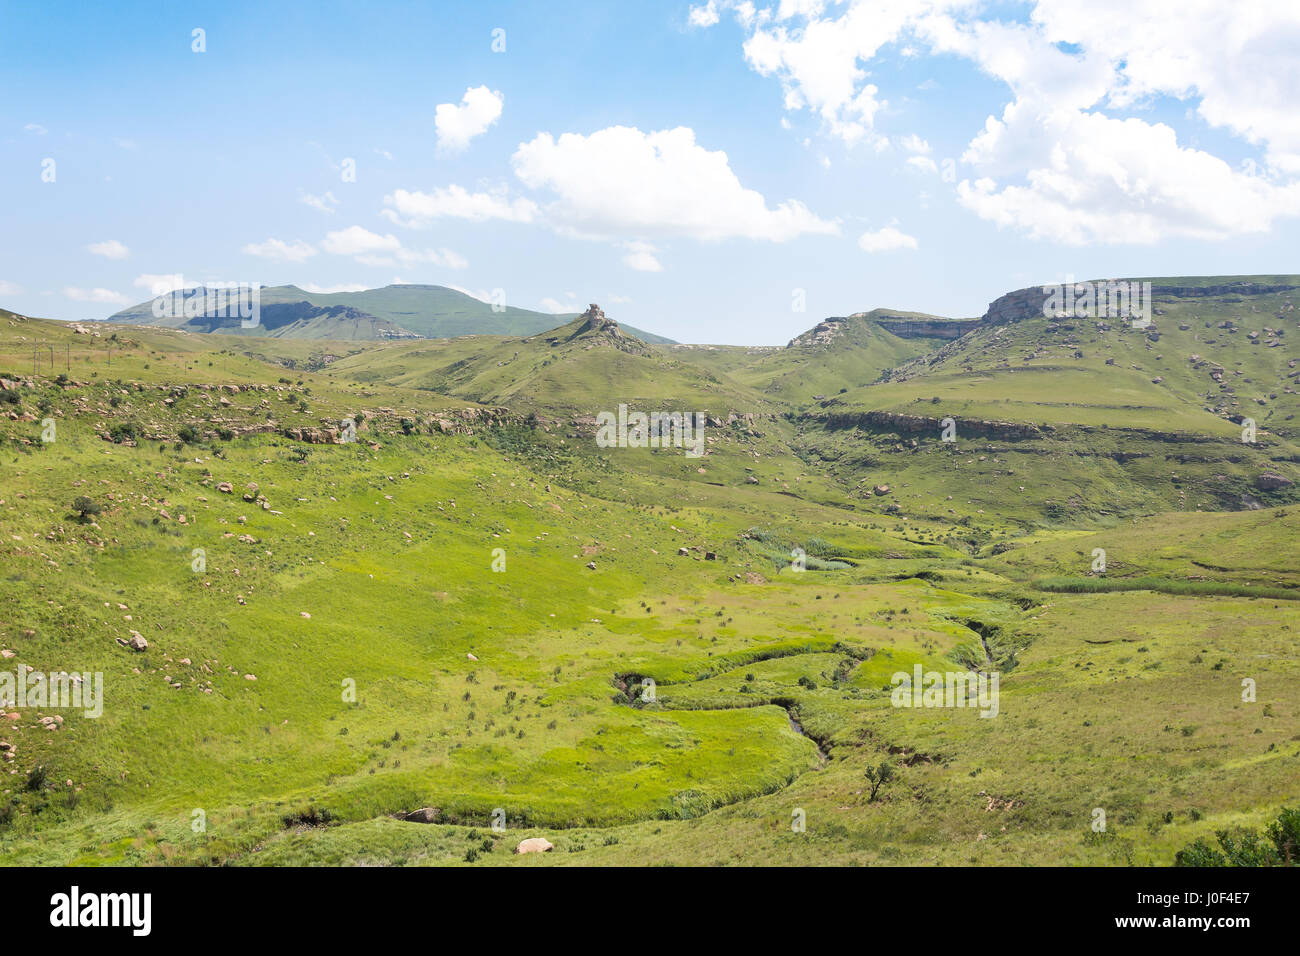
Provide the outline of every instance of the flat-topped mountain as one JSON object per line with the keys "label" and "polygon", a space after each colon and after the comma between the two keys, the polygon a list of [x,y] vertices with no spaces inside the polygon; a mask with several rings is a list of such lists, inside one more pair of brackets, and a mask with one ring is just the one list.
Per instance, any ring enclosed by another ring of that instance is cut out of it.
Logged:
{"label": "flat-topped mountain", "polygon": [[804,348],[831,345],[847,333],[868,324],[877,326],[902,339],[956,339],[982,324],[980,319],[956,319],[923,313],[881,309],[855,313],[845,317],[830,317],[790,341],[787,348]]}
{"label": "flat-topped mountain", "polygon": [[[1284,295],[1300,292],[1300,276],[1262,275],[1256,276],[1184,277],[1109,279],[1082,281],[1077,285],[1097,289],[1114,284],[1149,283],[1153,309],[1162,309],[1172,301],[1222,299]],[[1055,283],[1010,291],[992,302],[977,324],[993,325],[1044,317],[1044,305]]]}

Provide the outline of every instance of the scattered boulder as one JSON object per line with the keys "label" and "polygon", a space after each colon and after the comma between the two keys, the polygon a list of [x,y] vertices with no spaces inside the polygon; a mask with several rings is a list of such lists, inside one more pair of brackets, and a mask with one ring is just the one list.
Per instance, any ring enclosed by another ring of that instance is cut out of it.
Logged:
{"label": "scattered boulder", "polygon": [[518,854],[524,854],[538,852],[549,852],[554,849],[552,844],[544,838],[539,837],[526,839],[520,842],[515,851]]}
{"label": "scattered boulder", "polygon": [[1292,480],[1284,476],[1273,473],[1266,473],[1259,474],[1255,480],[1256,486],[1262,490],[1268,491],[1279,490],[1289,487],[1293,484]]}
{"label": "scattered boulder", "polygon": [[233,487],[232,482],[224,481],[218,483],[216,487],[219,492],[229,494],[233,493]]}
{"label": "scattered boulder", "polygon": [[410,812],[404,815],[402,819],[408,822],[427,824],[431,824],[436,822],[440,814],[439,808],[425,807]]}

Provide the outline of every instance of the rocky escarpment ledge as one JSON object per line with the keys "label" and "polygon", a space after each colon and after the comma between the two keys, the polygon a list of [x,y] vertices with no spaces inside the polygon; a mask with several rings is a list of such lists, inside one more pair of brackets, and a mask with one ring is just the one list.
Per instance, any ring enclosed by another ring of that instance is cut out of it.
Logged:
{"label": "rocky escarpment ledge", "polygon": [[[1300,291],[1300,286],[1288,284],[1270,284],[1242,281],[1208,286],[1181,286],[1152,283],[1151,300],[1158,306],[1161,298],[1204,298],[1231,295],[1266,295]],[[996,325],[1044,317],[1043,308],[1047,296],[1042,285],[1009,292],[991,302],[984,316],[975,323],[978,325]],[[1095,280],[1092,285],[1113,281],[1120,282],[1145,281],[1141,280]]]}
{"label": "rocky escarpment ledge", "polygon": [[[855,428],[873,431],[889,431],[904,435],[924,434],[938,436],[943,428],[943,419],[883,411],[833,412],[821,415],[813,414],[802,416],[806,420],[811,419],[823,422],[828,429],[841,429]],[[1052,425],[969,419],[957,419],[958,435],[965,437],[984,437],[1008,440],[1024,440],[1041,438],[1054,431]]]}
{"label": "rocky escarpment ledge", "polygon": [[[1241,448],[1237,438],[1194,432],[1166,431],[1136,427],[1103,427],[1075,423],[1056,425],[954,417],[958,441],[974,438],[992,438],[1013,441],[1080,436],[1113,436],[1117,439],[1161,443],[1222,446],[1229,449]],[[818,423],[831,430],[854,429],[876,432],[889,432],[904,436],[924,436],[938,438],[943,428],[943,418],[876,410],[864,411],[809,412],[797,417],[801,421]],[[1262,435],[1257,446],[1268,447],[1270,442]]]}
{"label": "rocky escarpment ledge", "polygon": [[891,333],[901,338],[934,338],[952,340],[960,338],[983,324],[981,319],[943,319],[929,320],[883,314],[878,314],[875,318],[876,322]]}
{"label": "rocky escarpment ledge", "polygon": [[911,316],[861,312],[845,317],[829,317],[814,327],[791,340],[787,347],[816,347],[829,345],[844,334],[852,320],[875,323],[895,336],[906,339],[917,338],[928,338],[948,340],[958,339],[981,325],[981,319],[948,319],[940,318],[928,319]]}

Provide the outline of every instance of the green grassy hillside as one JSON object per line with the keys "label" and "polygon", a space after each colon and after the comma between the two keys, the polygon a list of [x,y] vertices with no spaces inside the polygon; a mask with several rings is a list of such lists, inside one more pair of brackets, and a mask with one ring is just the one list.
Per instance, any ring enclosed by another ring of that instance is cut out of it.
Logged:
{"label": "green grassy hillside", "polygon": [[[467,335],[525,335],[543,331],[572,316],[558,316],[506,305],[495,306],[454,289],[431,285],[403,284],[355,292],[312,293],[291,285],[261,288],[262,323],[245,330],[237,317],[154,317],[152,298],[108,317],[108,322],[166,327],[238,335],[341,340],[370,340],[408,337],[445,338]],[[668,342],[660,336],[628,329],[645,341]]]}
{"label": "green grassy hillside", "polygon": [[724,372],[737,381],[757,389],[769,399],[798,406],[840,394],[852,388],[871,385],[886,371],[928,352],[943,342],[937,337],[900,337],[873,319],[886,313],[880,310],[822,324],[817,329],[798,338],[784,349],[736,349],[678,348],[673,350],[674,356],[705,369]]}
{"label": "green grassy hillside", "polygon": [[[851,316],[835,333],[774,350],[651,345],[579,319],[536,333],[385,342],[239,336],[109,324],[66,325],[0,312],[0,671],[103,673],[103,716],[42,703],[0,705],[0,859],[19,864],[449,865],[682,864],[1171,864],[1178,849],[1227,827],[1259,825],[1300,796],[1300,580],[1295,569],[1297,451],[1289,422],[1291,310],[1261,299],[1157,303],[1156,333],[1025,317],[950,337],[928,317],[890,311]],[[705,450],[597,447],[593,417],[619,406],[708,413]],[[892,680],[917,667],[999,676],[996,717],[972,708],[893,706]],[[866,771],[885,760],[897,773],[873,798]],[[554,852],[520,857],[510,851],[533,835],[552,841]],[[1246,400],[1259,410],[1256,442],[1240,440]],[[1186,351],[1224,368],[1224,389]],[[942,418],[954,418],[956,442],[939,436]]]}

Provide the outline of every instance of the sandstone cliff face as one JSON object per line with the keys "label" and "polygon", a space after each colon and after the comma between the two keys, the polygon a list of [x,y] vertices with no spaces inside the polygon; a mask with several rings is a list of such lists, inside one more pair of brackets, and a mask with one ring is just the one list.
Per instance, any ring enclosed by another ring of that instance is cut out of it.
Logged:
{"label": "sandstone cliff face", "polygon": [[1207,297],[1229,295],[1262,295],[1296,291],[1300,286],[1285,284],[1277,284],[1273,285],[1249,282],[1238,282],[1221,285],[1198,287],[1191,287],[1160,285],[1153,285],[1153,296],[1158,293],[1181,298]]}
{"label": "sandstone cliff face", "polygon": [[1044,316],[1043,309],[1046,296],[1041,286],[1037,286],[1008,293],[993,301],[982,318],[981,322],[988,325],[1010,323]]}
{"label": "sandstone cliff face", "polygon": [[983,322],[979,319],[957,320],[926,320],[903,316],[880,315],[876,317],[875,321],[896,336],[903,338],[933,338],[955,340],[980,327]]}
{"label": "sandstone cliff face", "polygon": [[[1041,285],[1006,293],[992,302],[978,324],[983,325],[996,325],[1043,317],[1043,308],[1046,296]],[[1264,295],[1295,291],[1300,288],[1292,285],[1272,285],[1245,281],[1211,286],[1173,286],[1153,283],[1151,293],[1152,302],[1158,303],[1161,298],[1200,298],[1230,295]]]}

